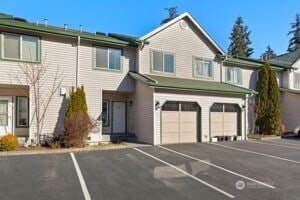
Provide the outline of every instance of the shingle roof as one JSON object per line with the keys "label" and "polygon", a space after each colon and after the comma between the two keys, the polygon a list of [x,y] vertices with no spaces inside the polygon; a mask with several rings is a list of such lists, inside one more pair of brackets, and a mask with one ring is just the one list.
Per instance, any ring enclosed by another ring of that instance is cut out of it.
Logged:
{"label": "shingle roof", "polygon": [[282,65],[289,68],[292,67],[293,64],[299,59],[300,59],[300,49],[297,49],[296,51],[280,55],[276,57],[269,60],[269,61],[271,64],[275,64]]}
{"label": "shingle roof", "polygon": [[138,38],[137,37],[135,41],[135,37],[128,36],[126,37],[131,37],[131,40],[125,38],[117,37],[113,37],[108,35],[102,34],[96,34],[88,32],[70,29],[65,30],[64,28],[53,26],[47,25],[46,27],[44,24],[30,23],[28,22],[24,19],[15,17],[11,15],[0,13],[0,27],[8,28],[12,28],[20,30],[32,31],[32,32],[49,34],[54,35],[58,35],[67,37],[71,37],[75,38],[79,36],[83,39],[93,41],[97,41],[110,44],[114,44],[124,46],[138,46],[136,45],[142,41]]}
{"label": "shingle roof", "polygon": [[149,75],[140,74],[136,72],[129,72],[130,76],[135,79],[143,82],[149,86],[157,88],[177,89],[184,90],[204,91],[208,92],[219,93],[243,94],[253,94],[257,93],[255,91],[240,87],[225,83],[218,82],[212,81],[207,81],[191,79],[187,79],[172,77]]}

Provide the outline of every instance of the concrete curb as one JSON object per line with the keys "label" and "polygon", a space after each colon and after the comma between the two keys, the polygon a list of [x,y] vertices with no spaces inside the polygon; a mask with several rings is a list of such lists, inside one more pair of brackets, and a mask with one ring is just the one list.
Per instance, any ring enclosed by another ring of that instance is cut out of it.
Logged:
{"label": "concrete curb", "polygon": [[115,150],[119,149],[132,148],[146,146],[150,146],[152,145],[145,144],[131,143],[127,143],[123,142],[120,144],[105,144],[97,146],[90,146],[82,148],[70,148],[54,149],[38,150],[34,150],[14,151],[0,151],[0,157],[3,156],[8,156],[27,155],[32,155],[53,154],[60,154],[74,152],[87,152],[92,151],[111,150]]}

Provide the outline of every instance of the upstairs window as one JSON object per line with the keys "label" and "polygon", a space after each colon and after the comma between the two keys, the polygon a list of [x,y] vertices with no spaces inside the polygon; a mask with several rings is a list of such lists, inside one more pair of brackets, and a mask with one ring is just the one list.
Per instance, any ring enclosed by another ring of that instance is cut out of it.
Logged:
{"label": "upstairs window", "polygon": [[212,76],[212,61],[208,59],[199,58],[195,57],[194,60],[194,76],[199,77],[206,77],[211,78]]}
{"label": "upstairs window", "polygon": [[241,68],[235,67],[226,67],[226,81],[229,82],[236,84],[242,84],[242,73]]}
{"label": "upstairs window", "polygon": [[104,47],[96,47],[95,50],[95,68],[101,69],[114,70],[120,70],[122,69],[121,64],[122,51],[121,49],[117,49]]}
{"label": "upstairs window", "polygon": [[299,72],[295,72],[293,73],[294,75],[294,88],[296,89],[300,89],[300,73]]}
{"label": "upstairs window", "polygon": [[174,58],[174,54],[166,52],[156,51],[152,51],[152,70],[155,72],[173,73],[175,72],[175,70],[174,63],[175,65]]}
{"label": "upstairs window", "polygon": [[1,57],[4,59],[18,60],[22,61],[37,62],[39,61],[40,49],[40,44],[39,46],[40,41],[39,37],[30,36],[24,35],[11,34],[7,33],[3,33],[2,36],[2,53]]}

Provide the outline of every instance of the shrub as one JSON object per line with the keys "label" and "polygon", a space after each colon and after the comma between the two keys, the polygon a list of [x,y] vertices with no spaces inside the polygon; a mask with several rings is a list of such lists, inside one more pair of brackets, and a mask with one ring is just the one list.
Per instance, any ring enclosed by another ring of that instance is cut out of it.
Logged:
{"label": "shrub", "polygon": [[84,147],[85,142],[88,137],[89,133],[96,125],[96,124],[87,114],[83,113],[78,113],[80,114],[72,115],[65,119],[64,126],[64,138],[63,142],[66,148],[67,147]]}
{"label": "shrub", "polygon": [[16,149],[18,145],[18,141],[16,136],[12,134],[8,134],[4,136],[0,139],[0,151],[11,151]]}

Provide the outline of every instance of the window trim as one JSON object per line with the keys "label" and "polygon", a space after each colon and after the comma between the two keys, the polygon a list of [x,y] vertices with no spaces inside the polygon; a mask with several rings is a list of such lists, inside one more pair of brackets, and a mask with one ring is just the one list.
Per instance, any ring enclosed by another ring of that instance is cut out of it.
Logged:
{"label": "window trim", "polygon": [[[123,49],[121,48],[117,48],[106,46],[94,45],[93,48],[93,69],[98,70],[113,72],[123,72]],[[97,67],[96,58],[97,60],[97,54],[96,52],[97,48],[105,48],[107,50],[112,49],[119,50],[121,51],[120,62],[120,69],[110,69],[109,66],[109,54],[108,52],[107,57],[108,63],[107,68],[105,68]]]}
{"label": "window trim", "polygon": [[[0,60],[7,61],[17,62],[32,63],[41,63],[42,48],[41,47],[41,38],[40,36],[25,34],[21,34],[9,32],[0,32],[0,44],[1,42],[0,49]],[[38,53],[37,57],[37,61],[33,61],[23,60],[22,55],[23,54],[22,43],[22,37],[24,36],[34,37],[38,39],[38,44],[37,53]],[[19,37],[20,47],[20,59],[8,58],[4,57],[4,35],[8,35],[17,36]]]}
{"label": "window trim", "polygon": [[[293,80],[293,89],[300,90],[300,72],[299,71],[297,72],[294,71],[293,74],[293,78],[292,76]],[[299,87],[296,87],[295,80],[296,73],[299,77],[299,84],[298,82]]]}
{"label": "window trim", "polygon": [[[192,60],[193,58],[192,62],[193,68],[192,67],[193,71],[193,77],[197,78],[206,79],[210,79],[210,80],[214,79],[214,68],[213,59],[206,58],[204,57],[196,56],[192,56]],[[195,60],[198,59],[202,59],[204,63],[204,61],[210,61],[211,63],[211,76],[200,75],[196,75],[195,71],[196,67],[195,64],[196,64]]]}
{"label": "window trim", "polygon": [[[176,54],[174,52],[168,51],[159,50],[155,49],[151,49],[150,52],[150,58],[151,60],[150,65],[151,73],[164,74],[172,75],[176,75]],[[153,65],[154,61],[153,63],[153,52],[159,52],[163,54],[163,61],[162,59],[163,67],[163,71],[160,71],[154,70]],[[175,72],[165,72],[164,67],[165,69],[164,62],[164,56],[165,54],[169,54],[173,55],[174,71]]]}
{"label": "window trim", "polygon": [[102,107],[101,113],[102,117],[101,115],[102,126],[105,127],[110,127],[110,101],[108,100],[102,100],[102,105],[105,101],[107,104],[107,124],[104,124],[102,119],[103,113],[103,104]]}
{"label": "window trim", "polygon": [[[6,112],[7,113],[3,113],[6,115],[6,124],[5,125],[1,125],[0,123],[1,126],[8,126],[8,105],[9,101],[7,100],[0,100],[0,102],[4,102],[7,103]],[[2,113],[1,115],[3,115]]]}
{"label": "window trim", "polygon": [[[16,128],[29,128],[29,112],[30,112],[29,105],[29,98],[26,96],[16,96],[16,121],[15,126],[16,124]],[[28,122],[27,122],[28,124],[26,125],[19,125],[19,102],[18,100],[23,98],[26,98],[27,100],[27,116]]]}
{"label": "window trim", "polygon": [[[238,85],[242,85],[243,81],[242,68],[240,67],[230,66],[226,66],[225,71],[225,82]],[[240,80],[239,82],[235,82],[231,80],[227,80],[227,78],[228,68],[237,69],[239,69],[241,73],[240,74]]]}

